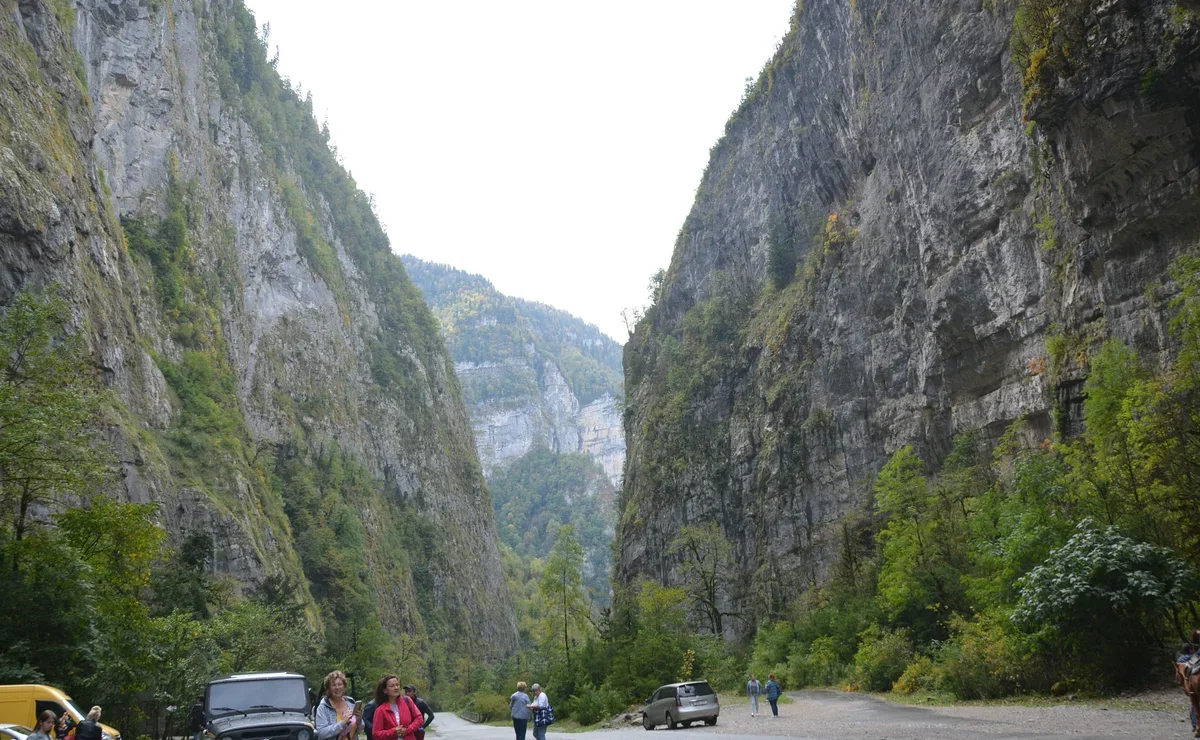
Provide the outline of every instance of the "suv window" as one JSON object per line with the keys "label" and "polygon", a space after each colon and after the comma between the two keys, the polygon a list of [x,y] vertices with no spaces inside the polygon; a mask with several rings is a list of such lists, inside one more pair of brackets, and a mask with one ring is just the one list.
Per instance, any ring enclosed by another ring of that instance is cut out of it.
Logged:
{"label": "suv window", "polygon": [[714,691],[706,681],[697,683],[685,684],[679,687],[679,694],[681,697],[702,696],[714,695]]}
{"label": "suv window", "polygon": [[258,710],[306,712],[308,705],[307,689],[304,679],[300,677],[234,681],[210,684],[205,707],[210,719],[233,713],[253,712]]}

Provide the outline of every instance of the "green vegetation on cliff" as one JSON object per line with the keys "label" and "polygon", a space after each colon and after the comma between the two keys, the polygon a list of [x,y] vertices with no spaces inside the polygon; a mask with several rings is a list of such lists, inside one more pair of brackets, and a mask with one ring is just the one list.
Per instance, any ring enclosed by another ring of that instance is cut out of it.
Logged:
{"label": "green vegetation on cliff", "polygon": [[1172,274],[1181,290],[1172,327],[1181,343],[1177,359],[1164,374],[1149,373],[1134,350],[1113,339],[1088,358],[1084,431],[1080,438],[1032,441],[1021,423],[1010,428],[992,455],[978,434],[962,434],[935,476],[926,478],[926,465],[908,446],[895,453],[876,479],[873,515],[845,528],[841,559],[830,584],[802,595],[785,619],[759,629],[751,666],[783,675],[791,686],[842,684],[861,689],[946,692],[961,698],[994,697],[1023,692],[1110,691],[1141,682],[1161,670],[1172,646],[1189,634],[1200,597],[1200,541],[1192,524],[1200,504],[1191,482],[1200,472],[1195,398],[1200,389],[1200,260],[1187,256],[1176,263]]}
{"label": "green vegetation on cliff", "polygon": [[[531,353],[531,349],[552,359],[560,369],[581,404],[586,404],[607,393],[619,398],[622,387],[622,347],[593,326],[563,311],[542,304],[504,296],[483,278],[454,268],[405,256],[404,261],[413,280],[423,293],[439,319],[449,349],[456,362],[495,363],[514,361],[537,370],[542,366]],[[501,398],[537,392],[537,378],[517,368],[488,381],[471,381],[483,385],[464,389],[469,402],[481,403]]]}
{"label": "green vegetation on cliff", "polygon": [[493,476],[489,484],[501,539],[518,557],[542,559],[548,557],[562,526],[573,525],[575,537],[585,552],[585,583],[594,601],[603,604],[608,602],[609,576],[612,563],[611,544],[614,523],[612,487],[599,466],[583,453],[558,454],[543,448],[536,448]]}

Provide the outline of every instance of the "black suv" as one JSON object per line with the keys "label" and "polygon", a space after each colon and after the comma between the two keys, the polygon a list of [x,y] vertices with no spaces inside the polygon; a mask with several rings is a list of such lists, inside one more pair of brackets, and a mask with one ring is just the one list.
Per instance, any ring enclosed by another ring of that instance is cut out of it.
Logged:
{"label": "black suv", "polygon": [[209,682],[205,690],[203,710],[206,736],[214,740],[313,740],[316,734],[309,716],[310,704],[307,684],[304,676],[294,673],[275,672],[236,674],[222,677]]}

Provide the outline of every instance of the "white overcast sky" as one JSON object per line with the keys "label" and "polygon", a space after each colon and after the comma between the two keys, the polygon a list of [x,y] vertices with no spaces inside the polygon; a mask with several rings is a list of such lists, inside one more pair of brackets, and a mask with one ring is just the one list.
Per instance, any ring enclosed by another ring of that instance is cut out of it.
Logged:
{"label": "white overcast sky", "polygon": [[394,250],[484,275],[503,293],[554,305],[594,323],[621,343],[627,339],[620,310],[645,303],[650,274],[668,264],[675,237],[687,213],[711,148],[741,96],[746,76],[756,76],[787,29],[793,0],[615,0],[597,3],[568,0],[340,0],[246,0],[260,24],[269,21],[271,53],[280,48],[279,71],[312,92],[317,117],[328,120],[338,153],[363,190],[374,195]]}

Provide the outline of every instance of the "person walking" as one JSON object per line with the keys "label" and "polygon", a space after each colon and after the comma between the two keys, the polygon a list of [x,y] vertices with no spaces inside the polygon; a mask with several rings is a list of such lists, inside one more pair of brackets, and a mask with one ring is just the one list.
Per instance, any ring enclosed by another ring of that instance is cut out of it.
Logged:
{"label": "person walking", "polygon": [[758,716],[758,707],[759,697],[762,691],[762,685],[756,678],[755,674],[752,673],[747,684],[747,691],[750,702],[750,713],[752,717]]}
{"label": "person walking", "polygon": [[39,716],[33,733],[27,736],[27,740],[51,740],[50,733],[55,727],[57,720],[55,713],[51,710],[44,710]]}
{"label": "person walking", "polygon": [[529,706],[531,702],[530,698],[525,692],[527,684],[523,681],[519,681],[516,686],[516,690],[510,697],[510,714],[512,719],[516,740],[526,740],[527,725],[530,718]]}
{"label": "person walking", "polygon": [[777,702],[782,693],[780,685],[776,682],[774,672],[768,675],[768,681],[765,688],[766,697],[770,704],[772,710],[773,718],[778,718],[778,707]]}
{"label": "person walking", "polygon": [[89,711],[86,717],[77,727],[75,733],[76,740],[102,740],[103,730],[99,723],[102,711],[100,706],[93,706]]}
{"label": "person walking", "polygon": [[334,670],[326,676],[323,683],[325,692],[317,707],[315,719],[316,736],[317,740],[352,739],[356,736],[359,718],[355,716],[354,709],[355,703],[354,699],[346,695],[346,676],[341,670]]}
{"label": "person walking", "polygon": [[416,685],[410,684],[404,687],[405,696],[409,698],[417,709],[422,714],[423,722],[422,727],[416,733],[416,740],[423,740],[426,730],[435,718],[435,715],[427,703],[417,695]]}
{"label": "person walking", "polygon": [[375,699],[377,706],[372,724],[372,740],[396,740],[414,738],[417,730],[422,728],[424,718],[409,697],[404,696],[397,675],[387,674],[377,683]]}
{"label": "person walking", "polygon": [[534,726],[533,736],[535,740],[546,740],[546,735],[548,724],[546,717],[550,708],[548,697],[542,690],[538,683],[534,683],[531,688],[533,694],[533,698],[527,708],[533,712]]}

